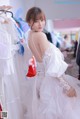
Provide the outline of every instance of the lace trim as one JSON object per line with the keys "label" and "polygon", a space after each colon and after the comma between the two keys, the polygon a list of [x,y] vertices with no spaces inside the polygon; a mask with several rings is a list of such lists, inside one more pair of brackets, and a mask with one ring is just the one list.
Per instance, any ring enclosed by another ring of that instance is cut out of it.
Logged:
{"label": "lace trim", "polygon": [[60,82],[60,86],[64,88],[65,89],[69,90],[71,87],[68,83],[68,82],[63,79],[63,77],[61,77],[59,78]]}

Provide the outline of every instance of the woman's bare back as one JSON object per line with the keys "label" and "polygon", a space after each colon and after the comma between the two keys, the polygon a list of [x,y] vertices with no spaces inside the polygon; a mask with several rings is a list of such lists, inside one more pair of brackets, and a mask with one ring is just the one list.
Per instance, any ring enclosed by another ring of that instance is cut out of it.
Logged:
{"label": "woman's bare back", "polygon": [[45,34],[42,32],[34,32],[30,31],[28,39],[29,49],[30,47],[31,51],[35,57],[38,62],[42,62],[43,56],[44,56],[45,52],[49,46],[50,43],[48,41]]}

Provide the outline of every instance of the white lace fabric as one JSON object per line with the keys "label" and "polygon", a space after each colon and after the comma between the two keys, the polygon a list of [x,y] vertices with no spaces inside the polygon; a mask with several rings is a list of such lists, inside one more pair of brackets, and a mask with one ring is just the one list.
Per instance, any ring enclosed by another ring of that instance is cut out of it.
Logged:
{"label": "white lace fabric", "polygon": [[[46,51],[43,57],[42,63],[38,63],[37,67],[38,73],[35,79],[35,83],[33,91],[32,111],[32,119],[79,119],[80,117],[80,103],[79,99],[80,99],[79,87],[76,85],[75,80],[73,77],[67,76],[65,75],[65,78],[63,77],[62,81],[60,77],[65,74],[66,68],[67,70],[68,65],[64,62],[64,58],[62,54],[55,46],[51,44],[49,48]],[[75,85],[78,96],[77,98],[70,98],[66,96],[63,92],[63,89],[64,87],[68,89],[69,88],[67,83],[66,83],[69,79],[70,85]],[[59,81],[57,79],[58,77]]]}

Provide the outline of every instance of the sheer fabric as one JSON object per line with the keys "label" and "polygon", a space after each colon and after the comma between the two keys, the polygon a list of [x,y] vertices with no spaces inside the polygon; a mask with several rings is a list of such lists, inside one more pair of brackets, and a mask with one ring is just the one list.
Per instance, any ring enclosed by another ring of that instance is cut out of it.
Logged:
{"label": "sheer fabric", "polygon": [[[32,111],[32,119],[79,119],[80,117],[80,82],[73,77],[69,76],[70,75],[65,75],[65,70],[66,70],[68,66],[64,61],[63,55],[61,53],[55,46],[51,44],[50,46],[45,53],[43,57],[42,63],[37,62],[37,76],[35,78],[33,91],[33,95],[31,96],[32,100],[32,110],[29,111]],[[67,97],[66,94],[63,93],[63,87],[59,84],[61,83],[57,80],[57,76],[58,78],[63,75],[64,75],[64,79],[69,82],[69,84],[73,86],[76,89],[77,93],[77,97],[71,98]]]}
{"label": "sheer fabric", "polygon": [[17,36],[15,27],[13,22],[10,19],[9,23],[3,24],[0,23],[0,37],[1,35],[0,40],[0,102],[2,105],[3,111],[7,111],[8,113],[8,119],[21,119],[23,118],[23,114],[21,98],[20,93],[20,87],[19,78],[17,74],[15,62],[15,57],[14,56],[16,51],[16,47],[14,47],[16,42],[17,42],[18,38]]}

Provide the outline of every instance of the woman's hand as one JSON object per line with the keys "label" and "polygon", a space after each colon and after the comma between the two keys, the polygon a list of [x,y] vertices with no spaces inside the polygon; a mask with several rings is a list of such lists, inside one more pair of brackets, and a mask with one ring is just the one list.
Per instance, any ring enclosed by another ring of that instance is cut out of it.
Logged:
{"label": "woman's hand", "polygon": [[60,84],[63,88],[63,93],[64,93],[69,97],[76,97],[77,95],[76,90],[70,85],[69,84],[66,80],[63,79],[65,79],[64,74],[63,76],[58,78],[60,82]]}
{"label": "woman's hand", "polygon": [[68,89],[63,89],[64,93],[67,93],[65,94],[69,97],[76,97],[77,96],[76,91],[73,87],[69,87],[71,88],[67,90]]}

